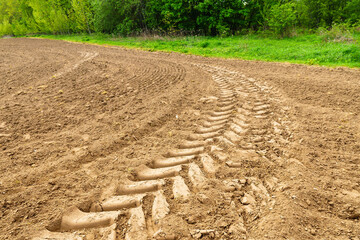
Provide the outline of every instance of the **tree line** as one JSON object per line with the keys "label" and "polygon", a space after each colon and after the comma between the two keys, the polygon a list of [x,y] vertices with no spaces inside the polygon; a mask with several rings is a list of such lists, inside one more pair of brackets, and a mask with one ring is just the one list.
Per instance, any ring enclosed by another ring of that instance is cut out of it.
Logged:
{"label": "tree line", "polygon": [[124,35],[155,32],[159,33],[170,34],[229,35],[258,31],[269,31],[284,35],[294,28],[314,29],[319,27],[330,28],[333,24],[344,23],[351,25],[360,25],[360,0],[0,0],[0,35],[23,35],[31,33],[46,33],[59,34],[82,33],[110,33]]}

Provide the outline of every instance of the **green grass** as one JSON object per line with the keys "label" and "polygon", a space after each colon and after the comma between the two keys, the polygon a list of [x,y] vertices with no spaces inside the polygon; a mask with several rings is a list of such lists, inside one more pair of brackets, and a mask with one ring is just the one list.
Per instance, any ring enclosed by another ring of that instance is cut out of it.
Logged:
{"label": "green grass", "polygon": [[113,45],[134,48],[139,48],[150,51],[167,51],[198,55],[210,57],[233,58],[239,59],[299,63],[313,65],[359,67],[360,67],[360,33],[352,35],[353,41],[336,42],[332,41],[324,41],[324,37],[315,34],[281,39],[262,37],[258,35],[251,35],[228,37],[204,37],[200,36],[182,37],[137,37],[115,38],[110,35],[39,35],[40,38],[64,40],[96,44]]}

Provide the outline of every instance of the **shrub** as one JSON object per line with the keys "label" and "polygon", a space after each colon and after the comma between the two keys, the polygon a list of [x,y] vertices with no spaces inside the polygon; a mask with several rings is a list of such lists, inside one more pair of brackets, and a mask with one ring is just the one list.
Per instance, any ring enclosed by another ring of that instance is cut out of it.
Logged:
{"label": "shrub", "polygon": [[28,29],[25,25],[20,23],[16,21],[12,24],[13,34],[16,36],[26,35],[28,33]]}
{"label": "shrub", "polygon": [[200,47],[205,48],[206,48],[211,44],[208,42],[204,42],[200,44]]}
{"label": "shrub", "polygon": [[0,22],[0,37],[6,35],[12,35],[13,33],[11,25],[8,20],[4,20],[1,24]]}
{"label": "shrub", "polygon": [[328,30],[324,28],[319,28],[318,30],[318,34],[322,36],[322,40],[326,42],[331,42],[329,41],[336,42],[353,42],[354,40],[351,33],[351,28],[349,24],[343,23],[341,24],[335,24],[330,28],[332,29]]}
{"label": "shrub", "polygon": [[130,35],[133,31],[134,33],[135,28],[133,20],[126,18],[123,22],[117,25],[117,27],[116,31],[121,35],[125,36]]}

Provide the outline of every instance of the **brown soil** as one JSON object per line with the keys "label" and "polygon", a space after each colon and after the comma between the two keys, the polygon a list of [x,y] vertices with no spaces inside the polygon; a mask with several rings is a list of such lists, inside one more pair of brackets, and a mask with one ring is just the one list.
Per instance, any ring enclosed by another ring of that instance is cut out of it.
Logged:
{"label": "brown soil", "polygon": [[[158,53],[36,39],[0,39],[0,46],[0,239],[113,239],[352,239],[360,240],[360,71],[346,68],[330,68],[278,63],[215,59],[177,54]],[[136,205],[122,206],[119,212],[105,210],[106,200],[114,196],[139,197]],[[147,185],[155,178],[165,182],[139,196],[132,187],[127,193],[124,188],[141,180]],[[190,195],[178,198],[173,188],[178,181],[185,183]],[[159,164],[184,158],[189,157],[166,172]],[[112,222],[96,222],[101,214],[116,214]],[[77,215],[91,216],[82,227],[76,227]],[[204,161],[209,158],[213,164]],[[67,217],[71,224],[65,224]]]}

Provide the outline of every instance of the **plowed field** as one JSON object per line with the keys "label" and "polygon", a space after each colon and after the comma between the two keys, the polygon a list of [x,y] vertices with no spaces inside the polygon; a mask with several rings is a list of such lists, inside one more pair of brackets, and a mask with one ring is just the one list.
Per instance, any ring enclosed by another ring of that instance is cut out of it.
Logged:
{"label": "plowed field", "polygon": [[79,44],[50,40],[28,39],[0,39],[0,239],[125,239],[129,240],[168,239],[337,239],[360,240],[360,71],[355,69],[318,67],[292,64],[219,59]]}

